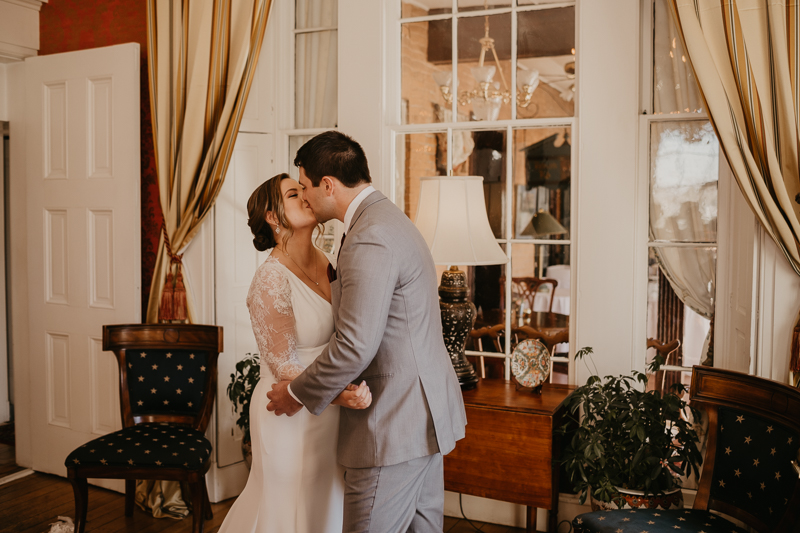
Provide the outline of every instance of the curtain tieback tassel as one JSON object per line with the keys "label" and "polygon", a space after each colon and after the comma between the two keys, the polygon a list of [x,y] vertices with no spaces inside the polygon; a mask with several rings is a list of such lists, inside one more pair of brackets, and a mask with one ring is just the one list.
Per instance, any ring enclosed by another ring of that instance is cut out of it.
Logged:
{"label": "curtain tieback tassel", "polygon": [[177,265],[177,274],[175,282],[173,301],[173,319],[177,321],[187,321],[187,309],[186,292],[180,264]]}
{"label": "curtain tieback tassel", "polygon": [[[159,310],[159,320],[162,322],[186,322],[188,317],[187,314],[187,308],[186,291],[181,269],[182,265],[182,254],[175,254],[172,248],[170,240],[167,233],[165,220],[162,224],[162,230],[166,251],[170,259],[164,290],[162,291],[161,304]],[[175,265],[175,274],[174,279],[172,272],[173,265]]]}
{"label": "curtain tieback tassel", "polygon": [[174,297],[173,280],[173,276],[171,272],[168,272],[167,275],[164,288],[162,293],[160,306],[159,309],[159,322],[171,322],[173,319],[173,303]]}

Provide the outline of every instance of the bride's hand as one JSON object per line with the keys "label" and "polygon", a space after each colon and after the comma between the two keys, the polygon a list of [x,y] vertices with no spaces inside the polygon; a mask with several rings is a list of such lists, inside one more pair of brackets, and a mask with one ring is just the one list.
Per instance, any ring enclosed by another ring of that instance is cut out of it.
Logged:
{"label": "bride's hand", "polygon": [[333,402],[333,404],[352,409],[365,409],[370,406],[372,399],[371,391],[364,380],[358,387],[350,383],[345,390],[341,392]]}

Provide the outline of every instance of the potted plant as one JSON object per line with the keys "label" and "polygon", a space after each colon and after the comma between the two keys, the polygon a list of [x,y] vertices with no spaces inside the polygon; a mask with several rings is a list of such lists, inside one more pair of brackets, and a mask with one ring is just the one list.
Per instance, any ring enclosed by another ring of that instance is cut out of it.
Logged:
{"label": "potted plant", "polygon": [[[567,399],[567,422],[561,430],[570,436],[562,456],[566,471],[583,504],[589,492],[594,502],[593,507],[608,508],[631,506],[682,506],[681,477],[693,472],[698,475],[702,457],[698,447],[698,435],[689,420],[699,420],[697,413],[680,395],[687,389],[679,382],[662,394],[657,391],[646,391],[647,374],[634,370],[631,375],[599,377],[596,372]],[[658,354],[648,368],[648,372],[656,372],[664,362],[664,358]],[[581,359],[593,352],[587,347],[576,352],[576,359]]]}
{"label": "potted plant", "polygon": [[243,432],[242,445],[242,454],[249,470],[252,462],[252,450],[250,430],[250,413],[249,408],[253,392],[260,378],[260,363],[258,354],[247,353],[243,359],[235,364],[235,373],[231,375],[231,382],[227,388],[227,394],[234,406],[235,412],[240,413],[236,423]]}

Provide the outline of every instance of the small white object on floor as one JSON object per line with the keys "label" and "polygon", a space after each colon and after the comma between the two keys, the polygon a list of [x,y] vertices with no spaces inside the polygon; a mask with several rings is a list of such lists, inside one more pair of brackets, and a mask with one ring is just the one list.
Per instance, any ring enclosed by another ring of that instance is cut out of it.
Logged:
{"label": "small white object on floor", "polygon": [[58,522],[52,523],[50,529],[48,533],[74,533],[74,524],[72,519],[68,517],[58,516]]}

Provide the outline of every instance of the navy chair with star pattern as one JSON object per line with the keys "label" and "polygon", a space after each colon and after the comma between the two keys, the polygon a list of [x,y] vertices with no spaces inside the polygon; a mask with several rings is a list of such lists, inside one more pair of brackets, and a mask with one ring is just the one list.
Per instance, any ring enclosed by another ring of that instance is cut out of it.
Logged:
{"label": "navy chair with star pattern", "polygon": [[108,325],[103,327],[103,350],[114,352],[120,368],[120,401],[123,429],[90,441],[70,453],[65,462],[75,497],[75,533],[85,533],[88,505],[88,478],[125,479],[125,516],[132,516],[136,479],[183,481],[190,488],[193,517],[193,533],[202,533],[204,518],[212,518],[204,475],[210,467],[212,446],[204,434],[210,419],[217,387],[217,358],[223,347],[222,327],[198,325],[135,324],[131,325]]}
{"label": "navy chair with star pattern", "polygon": [[708,441],[698,489],[692,509],[663,510],[657,509],[625,509],[587,513],[578,516],[572,521],[576,532],[616,533],[647,532],[743,533],[747,531],[724,517],[731,517],[760,532],[780,532],[797,531],[800,506],[800,469],[797,464],[800,441],[800,390],[777,382],[740,373],[696,365],[693,370],[690,397],[693,406],[706,412],[708,420]]}

